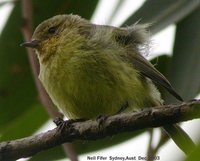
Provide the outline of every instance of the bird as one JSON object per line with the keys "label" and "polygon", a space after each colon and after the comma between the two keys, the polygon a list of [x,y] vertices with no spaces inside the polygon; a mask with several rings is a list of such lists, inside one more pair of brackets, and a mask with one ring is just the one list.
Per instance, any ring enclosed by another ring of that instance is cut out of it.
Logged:
{"label": "bird", "polygon": [[[93,119],[101,115],[113,115],[119,112],[131,112],[150,107],[163,105],[164,102],[156,85],[160,85],[177,99],[183,101],[180,95],[174,89],[168,80],[143,56],[142,52],[148,45],[149,39],[148,24],[140,24],[136,23],[127,27],[118,27],[94,24],[78,15],[68,14],[63,15],[57,15],[44,21],[36,27],[31,40],[23,43],[21,46],[33,48],[39,60],[40,68],[39,79],[55,105],[60,109],[67,118],[72,119],[80,119],[82,118]],[[170,125],[169,129],[167,125],[163,128],[170,133],[171,129],[185,133],[175,125]],[[187,134],[184,134],[187,139]],[[174,139],[175,143],[178,140]]]}

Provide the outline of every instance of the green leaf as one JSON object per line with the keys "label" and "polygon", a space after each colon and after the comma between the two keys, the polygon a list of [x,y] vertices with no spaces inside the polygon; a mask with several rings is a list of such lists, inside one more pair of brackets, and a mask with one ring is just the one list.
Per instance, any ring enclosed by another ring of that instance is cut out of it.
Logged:
{"label": "green leaf", "polygon": [[46,1],[34,0],[33,3],[33,7],[34,25],[35,27],[40,23],[46,19],[59,14],[71,14],[71,13],[80,15],[82,17],[88,19],[90,19],[92,15],[97,4],[98,0],[83,0],[85,1],[79,0],[61,0],[57,1],[57,0]]}
{"label": "green leaf", "polygon": [[200,65],[200,44],[199,46],[200,40],[200,23],[199,19],[200,15],[200,8],[194,12],[189,16],[184,19],[179,23],[177,25],[175,44],[173,54],[174,52],[173,57],[171,65],[170,76],[170,81],[175,87],[178,92],[185,100],[189,100],[194,98],[198,93],[200,88],[200,71],[199,73]]}
{"label": "green leaf", "polygon": [[119,0],[115,8],[113,9],[112,14],[111,14],[109,19],[108,20],[108,24],[112,24],[110,23],[112,22],[114,17],[120,8],[122,4],[123,6],[124,1],[120,0]]}
{"label": "green leaf", "polygon": [[16,2],[13,0],[8,0],[10,1],[7,0],[3,0],[5,1],[0,1],[0,10],[1,8],[2,7],[7,4]]}
{"label": "green leaf", "polygon": [[150,27],[152,35],[158,32],[167,26],[171,24],[175,23],[179,21],[183,18],[188,15],[193,11],[200,5],[200,1],[198,0],[189,0],[191,1],[185,0],[147,0],[145,2],[141,8],[140,8],[131,16],[123,23],[126,25],[131,25],[140,20],[140,23],[152,23],[152,26]]}
{"label": "green leaf", "polygon": [[0,95],[0,132],[5,128],[7,128],[11,122],[17,118],[22,114],[29,110],[30,107],[38,102],[37,98],[37,94],[31,73],[28,61],[27,56],[24,49],[19,46],[22,41],[22,37],[20,28],[22,20],[21,19],[20,7],[19,3],[15,3],[18,4],[14,8],[0,36]]}
{"label": "green leaf", "polygon": [[31,107],[29,107],[29,110],[19,116],[18,118],[12,119],[9,125],[10,126],[8,126],[2,130],[1,134],[0,141],[12,140],[21,138],[29,136],[33,133],[38,129],[40,128],[42,124],[46,122],[48,120],[48,116],[45,110],[39,105],[34,105]]}
{"label": "green leaf", "polygon": [[194,150],[185,160],[186,161],[195,161],[199,160],[200,156],[200,143]]}

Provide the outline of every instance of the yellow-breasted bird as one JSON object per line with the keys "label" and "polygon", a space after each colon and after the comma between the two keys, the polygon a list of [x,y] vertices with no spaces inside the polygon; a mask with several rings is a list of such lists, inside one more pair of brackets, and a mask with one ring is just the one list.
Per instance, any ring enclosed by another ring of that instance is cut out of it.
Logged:
{"label": "yellow-breasted bird", "polygon": [[[183,100],[174,90],[167,79],[149,62],[141,55],[141,50],[147,43],[148,35],[146,29],[148,25],[140,25],[136,24],[129,27],[119,28],[111,26],[99,25],[93,24],[77,15],[58,15],[42,22],[35,30],[31,41],[23,43],[22,46],[34,48],[39,60],[40,66],[40,71],[39,78],[47,92],[56,106],[70,119],[90,118],[94,118],[100,115],[111,115],[117,113],[123,105],[127,102],[129,106],[122,112],[128,112],[147,107],[162,105],[163,101],[154,83],[161,85],[171,94],[181,101]],[[172,131],[176,130],[180,134],[184,133],[184,138],[189,137],[179,128],[174,125],[164,127],[170,134],[173,133],[172,138],[187,153],[187,147],[183,148],[178,139],[174,139],[174,134]]]}

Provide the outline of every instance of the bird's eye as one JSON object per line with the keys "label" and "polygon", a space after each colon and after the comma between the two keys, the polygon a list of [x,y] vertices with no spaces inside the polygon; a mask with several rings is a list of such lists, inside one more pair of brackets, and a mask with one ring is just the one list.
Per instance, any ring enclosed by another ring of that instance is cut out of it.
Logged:
{"label": "bird's eye", "polygon": [[48,33],[53,34],[56,32],[57,27],[51,27],[48,29]]}

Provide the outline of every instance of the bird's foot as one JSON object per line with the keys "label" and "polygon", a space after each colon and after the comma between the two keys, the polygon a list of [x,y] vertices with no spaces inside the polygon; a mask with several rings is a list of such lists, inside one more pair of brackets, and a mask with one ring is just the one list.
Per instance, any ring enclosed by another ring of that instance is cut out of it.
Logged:
{"label": "bird's foot", "polygon": [[63,132],[63,131],[66,127],[70,128],[73,123],[78,122],[82,122],[87,120],[83,118],[77,119],[70,119],[65,121],[61,118],[59,117],[53,120],[53,121],[56,125],[58,127],[58,131]]}
{"label": "bird's foot", "polygon": [[99,128],[101,128],[108,117],[108,115],[99,115],[96,119],[96,120],[98,123]]}

